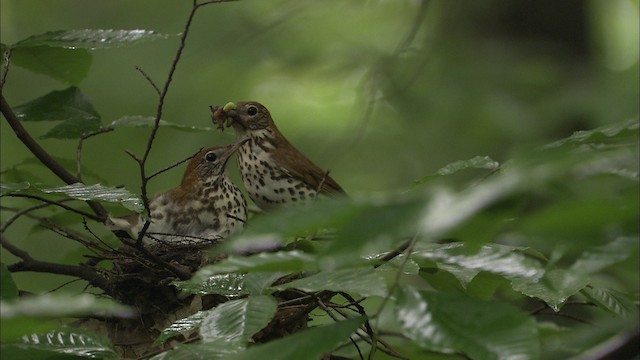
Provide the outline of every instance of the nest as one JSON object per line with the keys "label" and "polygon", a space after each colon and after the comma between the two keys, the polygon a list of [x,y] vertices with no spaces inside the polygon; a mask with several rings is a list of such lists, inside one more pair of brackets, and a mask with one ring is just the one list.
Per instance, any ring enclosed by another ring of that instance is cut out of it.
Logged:
{"label": "nest", "polygon": [[[190,244],[180,245],[169,245],[157,244],[152,246],[140,247],[125,245],[104,257],[112,262],[113,266],[110,270],[100,269],[109,280],[109,286],[104,293],[119,302],[130,306],[137,310],[136,318],[114,318],[104,319],[94,318],[82,320],[75,325],[105,335],[111,340],[122,358],[133,359],[152,355],[163,351],[177,344],[198,341],[198,333],[179,335],[159,347],[154,342],[165,328],[177,320],[184,318],[203,310],[208,310],[231,299],[220,295],[182,295],[171,282],[180,279],[175,272],[191,275],[203,266],[220,261],[223,257],[212,258],[207,246]],[[315,308],[315,299],[294,290],[288,290],[273,294],[280,305],[285,302],[292,305],[280,306],[271,322],[262,330],[253,336],[253,342],[264,342],[291,334],[307,327],[308,313]],[[291,277],[279,281],[291,281]]]}

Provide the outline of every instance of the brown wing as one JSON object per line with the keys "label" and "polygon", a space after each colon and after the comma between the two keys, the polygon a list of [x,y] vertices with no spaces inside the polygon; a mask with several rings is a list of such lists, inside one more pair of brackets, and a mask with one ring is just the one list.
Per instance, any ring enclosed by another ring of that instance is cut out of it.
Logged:
{"label": "brown wing", "polygon": [[291,145],[284,137],[278,135],[274,156],[283,167],[291,174],[295,177],[303,181],[316,189],[319,189],[319,193],[330,195],[346,194],[345,192],[338,184],[335,180],[328,175],[328,171],[324,171],[312,162]]}

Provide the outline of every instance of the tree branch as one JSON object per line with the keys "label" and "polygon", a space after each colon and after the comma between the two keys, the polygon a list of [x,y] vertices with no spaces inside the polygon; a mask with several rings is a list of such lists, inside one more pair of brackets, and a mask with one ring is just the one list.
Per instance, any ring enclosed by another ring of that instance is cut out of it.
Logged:
{"label": "tree branch", "polygon": [[82,266],[66,265],[35,260],[25,251],[16,247],[8,241],[4,234],[0,234],[0,244],[8,251],[22,260],[7,267],[10,272],[30,271],[72,276],[88,281],[93,286],[109,292],[110,288],[109,281],[92,268]]}
{"label": "tree branch", "polygon": [[[73,184],[81,181],[69,172],[36,142],[22,125],[14,112],[5,99],[4,95],[0,94],[0,110],[16,135],[21,141],[31,152],[38,159],[57,176],[63,181],[68,184]],[[92,209],[101,221],[107,218],[108,214],[106,210],[99,204],[93,201],[87,201],[87,203]]]}

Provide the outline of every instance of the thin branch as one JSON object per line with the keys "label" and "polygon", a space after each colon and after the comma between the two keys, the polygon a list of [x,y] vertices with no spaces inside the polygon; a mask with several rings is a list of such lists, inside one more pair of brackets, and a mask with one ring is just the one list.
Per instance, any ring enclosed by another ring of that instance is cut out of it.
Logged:
{"label": "thin branch", "polygon": [[[141,196],[148,215],[150,216],[149,202],[149,198],[147,190],[148,177],[146,175],[145,165],[151,151],[155,138],[160,126],[159,126],[162,115],[163,114],[164,102],[167,95],[176,69],[186,44],[186,40],[195,14],[199,6],[195,0],[194,2],[181,36],[178,49],[174,58],[171,64],[170,69],[162,90],[159,95],[158,104],[154,124],[150,132],[145,150],[143,155],[139,162],[141,181]],[[141,234],[144,235],[144,230]]]}
{"label": "thin branch", "polygon": [[157,85],[155,83],[145,71],[138,65],[136,65],[135,68],[137,71],[141,73],[141,74],[149,83],[154,89],[159,96],[161,95],[161,92]]}
{"label": "thin branch", "polygon": [[174,168],[188,161],[194,157],[199,151],[203,149],[204,148],[200,148],[197,152],[182,160],[160,170],[148,176],[147,179],[148,180],[152,179],[154,177]]}
{"label": "thin branch", "polygon": [[0,244],[8,251],[22,260],[17,263],[7,266],[10,272],[30,271],[35,272],[40,272],[72,276],[88,281],[91,285],[107,291],[109,290],[109,283],[107,279],[98,274],[94,269],[88,267],[80,266],[66,265],[35,260],[25,251],[16,247],[8,241],[4,234],[0,234]]}
{"label": "thin branch", "polygon": [[[37,158],[59,178],[67,184],[73,184],[81,181],[70,173],[36,142],[22,125],[2,94],[0,94],[0,110],[16,135],[31,152]],[[92,209],[101,221],[107,218],[108,214],[106,210],[99,203],[92,201],[87,201],[87,203]],[[95,218],[94,215],[89,218]]]}
{"label": "thin branch", "polygon": [[[30,212],[44,208],[53,205],[49,203],[44,203],[16,211],[16,213],[7,220],[0,228],[0,233],[4,233],[10,225],[11,225],[19,218],[29,213]],[[75,200],[76,199],[63,199],[58,201],[58,203]]]}
{"label": "thin branch", "polygon": [[9,194],[5,196],[13,197],[17,197],[26,198],[37,200],[48,204],[57,206],[72,212],[91,219],[98,222],[104,221],[98,216],[71,207],[56,201],[51,200],[38,196],[34,195],[22,194]]}
{"label": "thin branch", "polygon": [[5,82],[6,84],[6,80],[9,70],[10,66],[11,54],[11,48],[8,48],[4,53],[3,55],[5,59],[5,63],[3,67],[1,76],[0,77],[0,92],[2,92]]}
{"label": "thin branch", "polygon": [[[320,299],[316,299],[317,302],[320,308],[336,322],[340,321],[339,320],[333,313],[329,307]],[[356,349],[359,355],[360,359],[364,360],[364,357],[359,346],[352,336],[349,336],[349,339]],[[362,338],[361,334],[357,334],[358,336]]]}
{"label": "thin branch", "polygon": [[81,172],[81,155],[83,143],[85,140],[91,137],[109,132],[113,131],[115,128],[108,127],[106,128],[102,128],[97,131],[87,133],[82,135],[79,140],[76,153],[76,178],[82,183]]}

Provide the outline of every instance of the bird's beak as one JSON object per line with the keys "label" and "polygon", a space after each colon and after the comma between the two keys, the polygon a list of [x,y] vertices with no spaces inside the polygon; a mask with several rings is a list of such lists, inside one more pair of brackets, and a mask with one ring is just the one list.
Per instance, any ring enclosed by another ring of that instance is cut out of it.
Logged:
{"label": "bird's beak", "polygon": [[233,102],[229,102],[222,107],[218,106],[214,107],[210,105],[211,114],[213,122],[217,127],[218,130],[223,131],[225,127],[230,127],[235,124],[237,124],[244,128],[244,124],[242,124],[235,110],[237,109],[237,105]]}
{"label": "bird's beak", "polygon": [[227,146],[223,154],[222,155],[222,160],[226,165],[226,163],[233,153],[234,153],[245,143],[250,140],[250,136],[243,136],[234,143]]}

